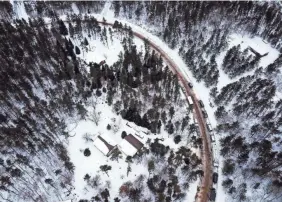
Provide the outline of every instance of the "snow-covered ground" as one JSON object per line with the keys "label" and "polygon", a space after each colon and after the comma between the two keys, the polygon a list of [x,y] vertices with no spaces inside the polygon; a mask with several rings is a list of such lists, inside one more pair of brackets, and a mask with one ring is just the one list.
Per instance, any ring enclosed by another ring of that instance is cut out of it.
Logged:
{"label": "snow-covered ground", "polygon": [[14,11],[13,9],[13,11],[15,14],[17,18],[22,19],[22,18],[26,20],[27,21],[29,17],[26,12],[26,11],[24,7],[23,1],[16,1],[12,0],[10,1],[13,6]]}
{"label": "snow-covered ground", "polygon": [[[176,145],[173,140],[173,137],[169,137],[166,131],[161,131],[161,135],[148,134],[150,135],[146,135],[141,131],[148,132],[147,129],[137,126],[131,122],[129,123],[130,127],[126,124],[129,122],[112,112],[112,109],[105,103],[100,103],[96,106],[101,113],[100,120],[98,126],[90,120],[81,121],[77,123],[69,125],[70,132],[73,137],[69,138],[69,152],[71,159],[75,166],[75,192],[79,197],[90,198],[95,194],[92,192],[88,192],[85,188],[86,183],[83,179],[86,173],[92,176],[99,174],[101,177],[101,187],[106,187],[106,181],[111,181],[111,197],[118,196],[119,189],[122,184],[127,181],[133,181],[138,175],[142,174],[148,177],[147,161],[145,161],[140,164],[132,164],[132,172],[127,176],[127,164],[125,161],[126,155],[122,153],[122,158],[118,162],[111,160],[95,147],[92,141],[87,142],[83,139],[83,135],[87,133],[93,140],[98,135],[109,137],[119,146],[122,141],[121,132],[125,131],[129,134],[134,134],[140,141],[145,144],[149,138],[152,140],[156,138],[161,138],[165,137],[162,144],[167,145],[174,149],[179,148],[182,144]],[[108,176],[100,171],[100,166],[105,164],[110,165],[112,168]],[[83,152],[85,148],[90,148],[91,154],[88,158],[84,156]],[[111,130],[106,129],[108,124],[110,124],[112,128]],[[117,125],[117,131],[113,130],[114,125]],[[91,114],[92,107],[89,107],[88,109]],[[141,138],[137,137],[135,134],[139,134]]]}
{"label": "snow-covered ground", "polygon": [[[137,133],[134,130],[126,125],[127,121],[123,120],[120,116],[115,115],[107,104],[98,104],[97,108],[102,110],[100,121],[97,127],[93,122],[89,120],[85,121],[81,121],[77,123],[77,127],[71,132],[75,136],[69,139],[69,149],[71,160],[74,164],[76,166],[75,171],[75,181],[74,185],[76,188],[76,193],[81,197],[90,198],[93,196],[93,192],[88,192],[84,190],[85,184],[84,178],[85,174],[89,174],[90,176],[94,176],[98,174],[101,176],[101,183],[105,183],[107,181],[111,181],[111,196],[118,196],[119,187],[126,181],[131,180],[133,181],[136,175],[143,174],[147,175],[148,173],[146,166],[146,164],[138,165],[132,164],[132,171],[127,177],[127,164],[125,161],[125,155],[123,155],[123,159],[120,159],[119,162],[109,160],[102,152],[97,149],[91,141],[87,143],[85,141],[82,137],[86,133],[90,134],[93,139],[98,135],[105,136],[110,136],[118,145],[122,140],[121,135],[121,131],[125,130],[128,133]],[[112,170],[110,171],[109,178],[106,174],[99,171],[99,167],[105,164],[112,166]],[[119,129],[115,134],[112,130],[107,130],[107,125],[109,124],[113,127],[114,120]],[[85,148],[89,148],[92,154],[88,157],[85,157],[83,153]],[[146,131],[146,129],[141,129],[137,126],[134,128]],[[144,144],[146,140],[141,140]],[[73,124],[68,127],[72,128]]]}
{"label": "snow-covered ground", "polygon": [[251,38],[250,36],[246,35],[237,34],[234,34],[230,35],[229,47],[231,47],[240,44],[242,49],[242,50],[247,48],[250,47],[252,48],[262,55],[266,53],[268,53],[269,54],[261,58],[259,65],[263,67],[265,67],[274,61],[279,55],[279,51],[271,47],[272,46],[261,38],[256,36],[256,37]]}
{"label": "snow-covered ground", "polygon": [[[118,116],[113,113],[106,103],[100,103],[97,108],[103,110],[101,114],[101,120],[98,128],[92,121],[82,121],[76,124],[70,124],[69,127],[73,131],[71,133],[75,136],[69,140],[69,149],[71,160],[76,165],[75,174],[75,191],[78,195],[85,194],[85,196],[93,196],[93,194],[84,190],[85,184],[83,178],[86,173],[92,176],[100,173],[102,182],[111,181],[111,196],[118,195],[118,191],[121,184],[126,181],[134,179],[136,175],[143,174],[148,175],[146,164],[132,165],[132,171],[127,177],[127,163],[124,162],[125,156],[118,162],[110,160],[101,153],[91,142],[87,143],[82,139],[83,134],[88,133],[93,135],[93,139],[98,134],[104,134],[108,135],[115,140],[118,145],[121,141],[121,131],[125,130],[132,133],[136,133],[133,129],[126,126],[126,122]],[[150,33],[141,27],[129,22],[125,20],[118,20],[131,26],[133,30],[149,38],[170,56],[183,73],[187,80],[192,82],[198,98],[204,102],[206,110],[209,116],[209,121],[214,128],[216,125],[216,121],[214,115],[215,108],[210,106],[209,89],[205,87],[203,83],[199,83],[193,78],[191,73],[184,62],[178,54],[178,50],[172,50],[159,38]],[[268,44],[264,42],[261,38],[257,37],[252,38],[246,35],[231,34],[228,48],[240,44],[243,49],[249,46],[261,54],[270,53],[261,59],[260,66],[265,67],[276,59],[279,53]],[[108,47],[98,40],[89,40],[90,46],[90,51],[86,52],[82,51],[82,57],[88,62],[98,62],[105,60],[110,65],[114,63],[118,58],[118,54],[122,49],[122,45],[115,39],[113,43]],[[216,59],[220,72],[219,82],[217,86],[219,90],[228,83],[238,80],[240,77],[231,80],[221,69],[221,63],[227,51],[220,54]],[[104,9],[100,15],[93,15],[102,21],[103,16],[108,22],[115,22],[114,14],[110,9],[110,2],[107,2]],[[221,202],[225,201],[225,194],[222,188],[221,183],[222,177],[221,172],[222,162],[219,158],[219,179],[217,193],[217,202]],[[194,182],[190,187],[188,194],[188,201],[193,201],[196,193],[196,189],[198,182]],[[103,173],[99,172],[99,165],[107,164],[112,166],[110,177]],[[113,117],[118,124],[120,129],[115,133],[106,129],[107,124],[113,123]],[[28,19],[22,4],[15,8],[19,18]],[[166,138],[164,143],[176,148],[180,145],[175,145],[171,138]],[[91,151],[90,157],[84,157],[82,150],[88,147]],[[219,145],[219,138],[215,133],[216,142],[214,146],[217,152],[220,150]],[[143,42],[135,38],[135,42],[141,49]],[[133,126],[138,130],[143,130],[141,127]],[[145,138],[155,138],[154,134]],[[79,10],[73,6],[74,13]],[[163,130],[162,136],[167,136]],[[141,139],[144,144],[147,139]],[[123,180],[116,180],[122,178],[123,174]],[[145,22],[142,26],[146,27]],[[141,21],[135,24],[140,24]]]}

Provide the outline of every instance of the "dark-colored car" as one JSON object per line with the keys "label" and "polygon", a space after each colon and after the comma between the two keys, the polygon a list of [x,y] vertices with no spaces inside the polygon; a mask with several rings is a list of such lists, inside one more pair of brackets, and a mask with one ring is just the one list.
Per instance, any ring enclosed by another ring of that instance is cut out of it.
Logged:
{"label": "dark-colored car", "polygon": [[216,192],[215,188],[212,188],[210,189],[210,193],[209,197],[210,201],[213,201],[214,202],[216,198]]}
{"label": "dark-colored car", "polygon": [[210,124],[207,124],[207,128],[209,132],[212,132],[213,130]]}
{"label": "dark-colored car", "polygon": [[215,185],[218,181],[218,173],[214,172],[213,175],[213,183],[215,183]]}
{"label": "dark-colored car", "polygon": [[207,118],[208,116],[207,112],[204,110],[202,110],[202,111],[204,118]]}
{"label": "dark-colored car", "polygon": [[191,88],[193,88],[193,84],[189,82],[188,81],[188,86]]}
{"label": "dark-colored car", "polygon": [[202,100],[199,100],[199,103],[200,107],[204,108],[204,104],[203,104]]}

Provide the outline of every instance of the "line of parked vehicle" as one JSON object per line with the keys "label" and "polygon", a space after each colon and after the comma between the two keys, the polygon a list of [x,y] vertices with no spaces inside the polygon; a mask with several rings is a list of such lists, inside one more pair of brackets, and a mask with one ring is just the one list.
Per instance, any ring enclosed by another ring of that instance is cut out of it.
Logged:
{"label": "line of parked vehicle", "polygon": [[[202,100],[198,100],[199,104],[199,105],[201,108],[203,116],[206,120],[207,124],[206,124],[209,134],[211,142],[212,147],[213,161],[213,170],[212,181],[214,185],[210,188],[209,197],[210,202],[214,202],[216,198],[216,189],[213,187],[217,185],[218,181],[218,163],[216,154],[215,149],[215,138],[211,124],[209,123],[208,116],[207,112],[206,112],[204,104]],[[189,107],[192,108],[194,104],[192,99],[189,95],[188,99]],[[188,84],[190,88],[194,88],[193,87],[192,83],[189,82]],[[196,119],[194,119],[194,123],[198,128],[198,124]]]}

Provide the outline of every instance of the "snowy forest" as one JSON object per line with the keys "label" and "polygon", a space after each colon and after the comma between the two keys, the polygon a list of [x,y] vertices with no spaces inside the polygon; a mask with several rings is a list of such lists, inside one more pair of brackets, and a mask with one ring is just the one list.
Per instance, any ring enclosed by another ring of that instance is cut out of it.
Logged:
{"label": "snowy forest", "polygon": [[[0,3],[0,56],[1,66],[0,83],[0,202],[55,202],[59,201],[84,202],[104,201],[125,202],[158,202],[205,201],[198,198],[204,173],[203,151],[203,140],[193,107],[185,95],[185,88],[169,62],[152,44],[153,35],[159,39],[153,42],[160,46],[189,78],[189,85],[201,99],[200,103],[211,139],[212,189],[217,191],[216,199],[209,194],[208,201],[229,202],[249,201],[278,202],[282,200],[282,9],[278,2],[239,2],[131,1],[34,1],[30,2],[4,1]],[[135,151],[125,146],[125,142],[134,137],[132,145],[143,145]],[[98,144],[97,140],[105,144],[109,151],[106,155]],[[142,33],[145,38],[139,38],[137,32],[142,29]]]}

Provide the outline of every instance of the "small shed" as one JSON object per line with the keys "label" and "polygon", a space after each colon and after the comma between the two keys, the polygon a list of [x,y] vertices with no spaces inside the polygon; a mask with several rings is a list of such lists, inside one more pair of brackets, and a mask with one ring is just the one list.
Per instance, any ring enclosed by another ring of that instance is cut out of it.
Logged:
{"label": "small shed", "polygon": [[106,63],[106,62],[107,61],[103,60],[98,64],[101,65],[102,65]]}
{"label": "small shed", "polygon": [[137,152],[137,151],[141,149],[144,145],[141,141],[131,134],[130,134],[125,137],[124,138],[119,145],[121,151],[127,155],[130,156],[134,156]]}
{"label": "small shed", "polygon": [[96,148],[101,151],[104,155],[108,157],[108,156],[112,155],[111,154],[117,146],[116,146],[115,142],[108,137],[107,136],[101,137],[103,136],[98,135],[96,139],[95,139],[93,143]]}

